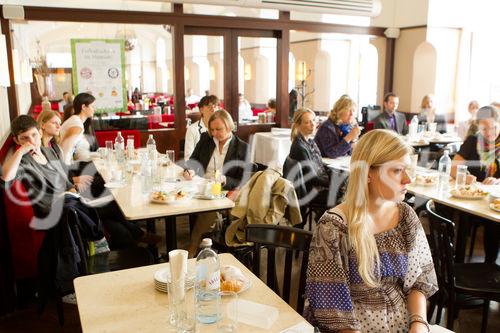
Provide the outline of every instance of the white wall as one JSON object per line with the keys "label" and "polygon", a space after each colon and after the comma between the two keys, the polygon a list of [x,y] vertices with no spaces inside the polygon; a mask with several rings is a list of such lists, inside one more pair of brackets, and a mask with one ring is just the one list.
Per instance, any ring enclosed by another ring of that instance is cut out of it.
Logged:
{"label": "white wall", "polygon": [[[381,14],[377,17],[371,19],[371,26],[388,27],[407,27],[425,25],[427,24],[429,4],[429,1],[435,1],[433,0],[381,0],[382,8]],[[438,2],[442,0],[434,0]]]}

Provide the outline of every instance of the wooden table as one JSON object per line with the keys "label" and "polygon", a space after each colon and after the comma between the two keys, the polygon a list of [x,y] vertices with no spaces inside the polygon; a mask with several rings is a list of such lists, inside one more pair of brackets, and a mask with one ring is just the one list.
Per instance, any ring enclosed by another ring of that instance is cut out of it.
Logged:
{"label": "wooden table", "polygon": [[[167,294],[155,290],[154,281],[154,273],[161,268],[165,267],[168,263],[81,277],[75,279],[74,283],[82,329],[85,333],[100,332],[175,332],[175,330],[168,322],[167,310],[168,306]],[[313,327],[302,317],[233,256],[229,254],[220,254],[221,265],[233,265],[239,267],[245,276],[251,279],[252,285],[248,290],[239,294],[239,298],[276,307],[279,312],[278,318],[269,331],[240,323],[238,332],[279,332],[296,324],[303,323],[307,329],[300,331],[304,333],[313,333]],[[216,325],[200,325],[197,328],[200,333],[216,331]],[[194,259],[190,259],[189,265],[194,265]]]}
{"label": "wooden table", "polygon": [[[150,202],[149,196],[143,194],[139,175],[133,175],[130,181],[123,188],[113,189],[110,190],[115,200],[123,214],[125,219],[133,221],[140,220],[148,220],[149,229],[154,232],[154,218],[165,218],[166,222],[165,230],[166,234],[167,251],[177,248],[176,233],[176,216],[230,209],[234,207],[234,202],[226,197],[219,199],[212,200],[190,199],[184,203],[176,204],[159,204]],[[106,181],[109,177],[104,160],[96,159],[93,163]]]}

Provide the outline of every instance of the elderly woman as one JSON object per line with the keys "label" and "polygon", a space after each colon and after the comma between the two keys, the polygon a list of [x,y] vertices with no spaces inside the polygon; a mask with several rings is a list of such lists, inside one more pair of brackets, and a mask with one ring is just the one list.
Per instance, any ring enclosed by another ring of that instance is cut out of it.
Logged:
{"label": "elderly woman", "polygon": [[430,332],[426,318],[426,299],[438,289],[432,258],[425,234],[418,217],[411,207],[403,202],[407,186],[411,181],[407,171],[411,164],[412,148],[406,145],[395,132],[387,130],[373,130],[362,137],[353,150],[350,169],[351,174],[344,202],[324,214],[319,222],[311,243],[307,273],[306,296],[309,305],[305,312],[306,318],[323,332],[404,332],[416,333]]}
{"label": "elderly woman", "polygon": [[[478,129],[477,133],[466,138],[459,151],[454,157],[451,172],[452,177],[456,176],[457,165],[467,165],[470,173],[468,177],[468,182],[475,180],[488,185],[495,185],[500,184],[500,166],[499,162],[500,154],[500,114],[498,109],[492,106],[484,106],[477,111],[476,116]],[[489,222],[485,222],[485,235],[484,239],[485,255],[485,261],[489,263],[495,262],[498,254],[500,228],[496,225]]]}
{"label": "elderly woman", "polygon": [[[230,115],[227,111],[221,109],[213,113],[208,120],[208,127],[209,131],[202,134],[189,160],[185,162],[185,169],[183,176],[190,181],[195,174],[210,179],[215,179],[216,174],[220,175],[222,186],[225,190],[232,190],[238,188],[242,183],[244,176],[245,169],[251,170],[250,164],[246,164],[248,148],[247,144],[232,133],[236,127]],[[202,235],[212,229],[217,219],[216,213],[207,213],[199,215],[191,235],[191,240],[188,251],[191,257],[194,256],[200,242]]]}
{"label": "elderly woman", "polygon": [[63,123],[61,129],[61,147],[64,155],[64,160],[66,164],[71,164],[72,157],[75,160],[88,160],[90,152],[91,151],[97,150],[95,135],[92,125],[92,118],[95,112],[95,97],[87,93],[80,93],[75,98],[73,102],[74,114]]}
{"label": "elderly woman", "polygon": [[184,159],[187,160],[189,159],[196,145],[199,141],[202,134],[207,132],[208,125],[208,121],[213,112],[218,109],[219,99],[215,95],[211,95],[202,97],[198,104],[199,109],[201,114],[201,119],[197,121],[191,125],[187,128],[185,136]]}
{"label": "elderly woman", "polygon": [[360,134],[360,130],[354,118],[354,116],[356,109],[356,104],[352,99],[345,95],[336,102],[331,111],[329,117],[319,128],[314,139],[323,157],[334,158],[351,154],[352,148],[352,143],[357,140]]}

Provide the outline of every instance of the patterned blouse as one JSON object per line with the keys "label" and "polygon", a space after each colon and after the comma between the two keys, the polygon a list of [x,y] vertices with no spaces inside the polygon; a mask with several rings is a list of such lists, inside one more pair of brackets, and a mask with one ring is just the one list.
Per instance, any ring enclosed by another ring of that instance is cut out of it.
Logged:
{"label": "patterned blouse", "polygon": [[398,225],[392,229],[375,235],[380,257],[379,287],[368,287],[358,275],[356,257],[352,248],[348,248],[347,228],[345,215],[338,209],[332,209],[324,214],[320,220],[311,243],[307,275],[306,296],[308,303],[304,316],[323,333],[332,332],[345,329],[356,330],[363,332],[408,332],[407,294],[413,289],[420,290],[427,298],[437,291],[437,282],[430,250],[421,224],[415,212],[406,203],[400,203],[399,208],[400,216]]}

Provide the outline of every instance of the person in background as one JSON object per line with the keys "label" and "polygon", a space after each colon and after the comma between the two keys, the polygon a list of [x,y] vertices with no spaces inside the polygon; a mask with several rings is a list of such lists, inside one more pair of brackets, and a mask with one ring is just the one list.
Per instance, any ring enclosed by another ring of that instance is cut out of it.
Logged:
{"label": "person in background", "polygon": [[384,97],[384,109],[382,113],[377,116],[374,120],[374,129],[390,129],[396,132],[401,135],[406,135],[408,132],[408,126],[406,122],[406,117],[401,113],[397,111],[399,103],[399,97],[395,93],[389,92]]}
{"label": "person in background", "polygon": [[430,94],[426,94],[423,98],[421,102],[421,108],[418,116],[419,120],[420,123],[424,122],[428,123],[432,123],[435,121],[436,115],[436,110],[434,106],[434,96]]}
{"label": "person in background", "polygon": [[304,176],[307,180],[305,185],[308,192],[314,189],[318,192],[316,196],[313,200],[317,203],[324,205],[326,207],[328,199],[330,183],[330,172],[327,166],[322,162],[321,153],[318,147],[313,139],[316,127],[316,115],[311,109],[298,109],[294,115],[294,119],[291,131],[291,138],[292,142],[289,157],[294,160],[301,163],[302,171]]}
{"label": "person in background", "polygon": [[95,138],[95,133],[92,126],[92,119],[95,112],[95,97],[87,93],[80,93],[75,98],[73,104],[74,114],[65,121],[63,123],[61,129],[61,146],[65,163],[69,165],[73,157],[76,160],[88,160],[91,151],[97,150],[97,142]]}
{"label": "person in background", "polygon": [[136,87],[132,93],[131,98],[132,103],[135,105],[135,103],[138,103],[141,98],[141,94],[138,87]]}
{"label": "person in background", "polygon": [[63,113],[65,109],[65,107],[72,104],[73,98],[72,94],[66,91],[62,94],[63,98],[59,104],[59,112]]}
{"label": "person in background", "polygon": [[[466,138],[453,160],[451,172],[452,177],[456,177],[457,165],[467,165],[469,174],[467,181],[469,184],[475,180],[487,185],[500,185],[500,111],[496,108],[492,106],[484,106],[478,110],[476,116],[478,129],[477,133]],[[498,255],[500,232],[500,226],[487,221],[485,223],[484,243],[485,253],[485,262],[490,263],[494,263]]]}
{"label": "person in background", "polygon": [[[195,174],[209,179],[215,179],[218,174],[223,190],[233,190],[241,186],[244,179],[245,169],[250,168],[249,164],[247,164],[248,144],[243,141],[233,134],[235,127],[234,123],[229,113],[222,109],[213,113],[208,120],[208,125],[209,131],[202,134],[189,160],[184,163],[185,168],[183,175],[185,179],[190,180]],[[217,213],[205,213],[198,215],[194,228],[191,235],[191,239],[188,250],[190,257],[194,256],[199,245],[203,234],[212,230],[216,223],[219,219]]]}
{"label": "person in background", "polygon": [[352,152],[348,187],[344,202],[323,214],[311,240],[307,272],[306,293],[307,305],[304,316],[322,332],[408,332],[412,333],[429,332],[429,326],[426,319],[426,299],[437,291],[437,281],[429,246],[419,218],[412,208],[403,202],[407,186],[411,181],[407,171],[410,166],[413,150],[394,132],[386,130],[373,130],[362,136]]}
{"label": "person in background", "polygon": [[272,98],[268,100],[266,112],[272,112],[273,114],[273,118],[276,114],[276,99]]}
{"label": "person in background", "polygon": [[49,100],[48,96],[44,96],[42,99],[42,104],[41,102],[42,110],[43,111],[47,111],[51,110],[51,104]]}
{"label": "person in background", "polygon": [[210,96],[210,91],[209,90],[205,90],[205,96]]}
{"label": "person in background", "polygon": [[464,140],[468,137],[477,133],[476,114],[479,108],[479,104],[477,100],[472,100],[468,105],[468,110],[470,117],[468,120],[459,123],[458,126],[457,130],[458,132],[458,136]]}
{"label": "person in background", "polygon": [[196,104],[200,101],[200,97],[194,94],[194,90],[191,88],[190,87],[187,91],[186,98],[185,97],[186,105]]}
{"label": "person in background", "polygon": [[201,135],[207,131],[208,123],[210,116],[218,109],[219,100],[216,95],[211,95],[202,97],[198,105],[201,114],[201,118],[187,128],[185,138],[184,155],[184,159],[187,160],[189,159],[197,143],[199,142]]}
{"label": "person in background", "polygon": [[293,89],[289,91],[289,118],[291,123],[293,121],[294,113],[296,112],[298,105],[298,94],[297,90]]}
{"label": "person in background", "polygon": [[343,96],[335,103],[328,118],[319,128],[314,139],[323,157],[334,158],[351,154],[353,142],[357,140],[361,132],[355,119],[356,105],[354,101],[348,96]]}
{"label": "person in background", "polygon": [[238,114],[238,118],[240,123],[244,121],[244,120],[248,120],[252,119],[253,115],[250,103],[246,100],[243,94],[239,93],[238,95],[239,99]]}

